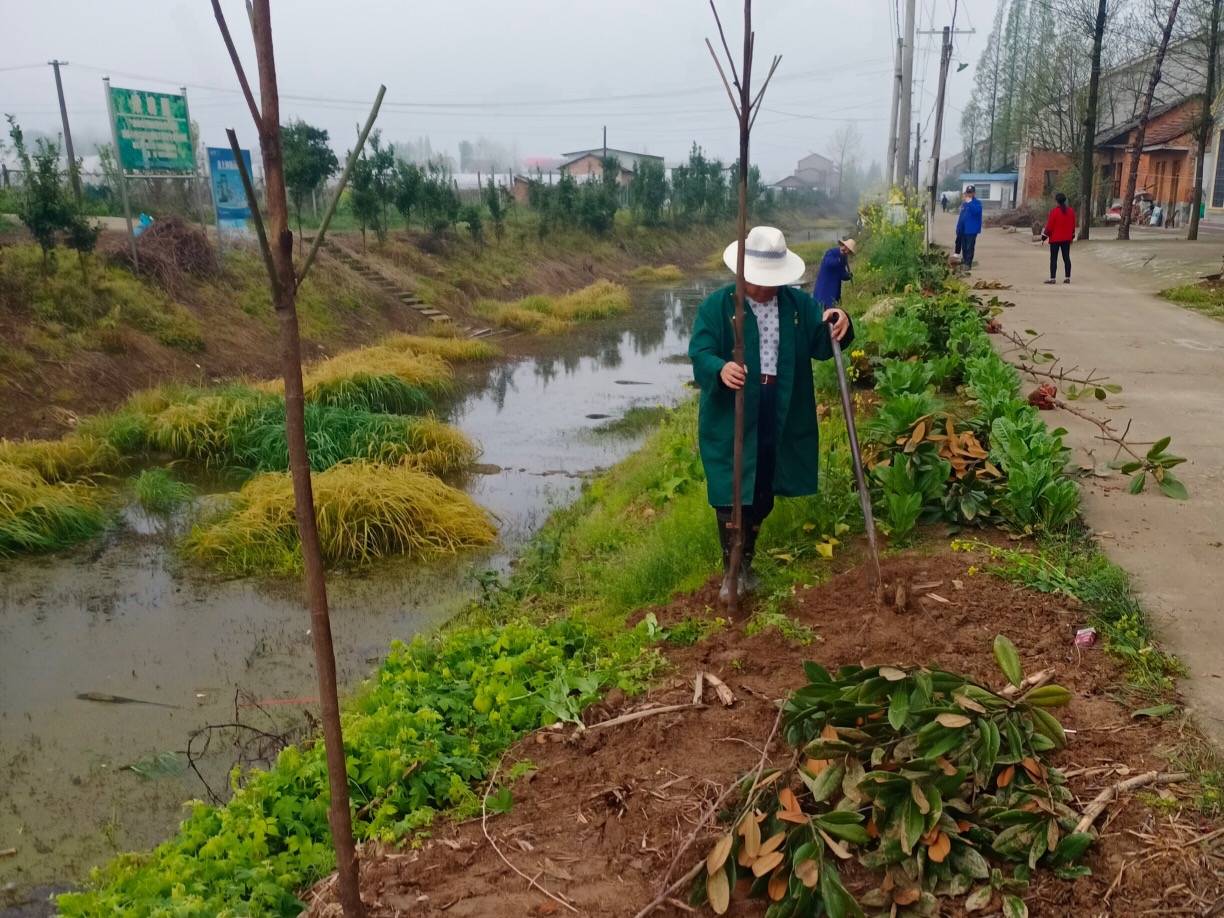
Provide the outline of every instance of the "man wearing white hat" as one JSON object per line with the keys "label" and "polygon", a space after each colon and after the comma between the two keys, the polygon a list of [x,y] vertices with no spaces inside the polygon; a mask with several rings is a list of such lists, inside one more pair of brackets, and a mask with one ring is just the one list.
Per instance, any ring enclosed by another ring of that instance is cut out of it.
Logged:
{"label": "man wearing white hat", "polygon": [[[744,365],[732,361],[734,342],[735,284],[731,284],[710,295],[699,307],[688,351],[700,389],[699,446],[706,477],[709,503],[715,508],[725,572],[729,567],[731,544],[735,391],[744,388],[744,433],[741,484],[744,532],[744,552],[738,584],[725,577],[719,598],[728,602],[733,588],[741,595],[756,587],[751,567],[759,531],[777,496],[801,496],[815,493],[818,486],[818,428],[810,360],[832,358],[830,334],[845,344],[854,338],[850,320],[840,308],[821,309],[806,292],[791,286],[806,272],[802,258],[788,250],[782,231],[761,225],[748,232],[745,245]],[[739,246],[733,242],[724,252],[724,263],[734,272]]]}

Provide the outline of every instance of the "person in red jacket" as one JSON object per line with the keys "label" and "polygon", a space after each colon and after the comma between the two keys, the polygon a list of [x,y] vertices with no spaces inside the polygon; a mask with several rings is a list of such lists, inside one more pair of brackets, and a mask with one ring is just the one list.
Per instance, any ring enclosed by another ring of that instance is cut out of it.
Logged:
{"label": "person in red jacket", "polygon": [[1055,196],[1056,204],[1049,214],[1041,236],[1048,241],[1050,252],[1050,278],[1044,283],[1051,284],[1056,283],[1057,264],[1059,252],[1061,251],[1064,268],[1064,283],[1069,285],[1071,273],[1070,247],[1075,234],[1076,218],[1074,209],[1067,205],[1066,195],[1060,192]]}

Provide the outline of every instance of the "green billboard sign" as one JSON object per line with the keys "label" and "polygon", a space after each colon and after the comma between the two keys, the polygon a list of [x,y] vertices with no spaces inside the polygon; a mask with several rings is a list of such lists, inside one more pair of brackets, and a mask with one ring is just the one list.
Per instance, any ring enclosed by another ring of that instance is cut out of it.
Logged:
{"label": "green billboard sign", "polygon": [[196,168],[193,154],[186,98],[179,95],[111,87],[109,99],[120,165],[126,172],[194,173]]}

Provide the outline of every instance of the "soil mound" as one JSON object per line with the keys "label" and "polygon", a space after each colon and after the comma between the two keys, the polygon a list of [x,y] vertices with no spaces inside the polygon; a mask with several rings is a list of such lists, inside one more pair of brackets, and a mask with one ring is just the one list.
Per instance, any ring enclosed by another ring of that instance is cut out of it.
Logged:
{"label": "soil mound", "polygon": [[[959,671],[995,686],[1001,682],[990,648],[997,633],[1015,641],[1027,672],[1054,667],[1057,681],[1072,690],[1075,700],[1057,713],[1068,731],[1069,746],[1056,756],[1082,809],[1100,790],[1128,774],[1167,767],[1165,757],[1178,738],[1178,723],[1135,718],[1114,694],[1124,675],[1102,649],[1077,650],[1072,638],[1084,615],[1064,598],[1038,593],[966,571],[971,559],[947,551],[934,555],[910,554],[887,561],[885,576],[910,578],[915,594],[909,613],[876,606],[868,591],[866,571],[860,566],[797,594],[790,615],[819,635],[809,646],[796,646],[771,631],[750,636],[737,624],[694,646],[667,650],[673,674],[643,698],[608,697],[590,719],[601,720],[648,707],[691,703],[697,671],[713,673],[733,691],[736,701],[726,708],[706,689],[705,704],[597,730],[545,730],[529,736],[506,755],[505,766],[528,759],[537,769],[513,785],[514,805],[508,813],[488,816],[488,831],[505,857],[534,882],[574,905],[572,913],[513,873],[484,836],[480,820],[436,825],[432,838],[417,850],[366,849],[362,863],[363,895],[373,916],[438,915],[490,918],[575,914],[600,918],[632,916],[653,899],[667,870],[677,878],[706,853],[717,832],[712,828],[673,866],[674,853],[724,787],[755,766],[776,714],[776,702],[804,682],[801,662],[810,658],[825,665],[922,663]],[[1190,842],[1214,827],[1174,800],[1155,810],[1134,798],[1115,802],[1096,825],[1102,836],[1086,857],[1094,875],[1067,882],[1039,871],[1025,897],[1033,916],[1175,914],[1206,914],[1224,895],[1219,865],[1224,849]],[[654,612],[663,623],[694,615],[714,617],[714,584]],[[339,914],[332,877],[307,895],[314,918]],[[862,870],[843,875],[851,892],[861,894],[873,885]],[[733,900],[731,916],[763,915],[763,903]],[[685,903],[658,908],[654,915],[677,916],[692,911]],[[962,914],[960,901],[942,900],[945,915]],[[781,760],[787,753],[777,740],[767,753]]]}

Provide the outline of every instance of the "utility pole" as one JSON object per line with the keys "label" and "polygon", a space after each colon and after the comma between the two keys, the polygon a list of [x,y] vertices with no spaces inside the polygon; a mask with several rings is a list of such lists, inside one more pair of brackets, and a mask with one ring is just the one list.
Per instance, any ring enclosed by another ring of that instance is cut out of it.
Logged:
{"label": "utility pole", "polygon": [[976,30],[955,30],[955,8],[951,25],[942,28],[942,45],[939,82],[936,101],[934,134],[932,140],[930,167],[928,235],[928,243],[932,242],[930,228],[934,218],[939,181],[939,166],[947,81],[953,49],[953,36],[957,34],[971,34]]}
{"label": "utility pole", "polygon": [[608,155],[607,146],[607,130],[606,125],[603,128],[603,159],[606,160]]}
{"label": "utility pole", "polygon": [[912,114],[912,109],[916,0],[906,0],[906,10],[903,37],[902,69],[898,115],[898,134],[895,169],[898,183],[910,187],[909,176],[910,125]]}
{"label": "utility pole", "polygon": [[888,150],[886,162],[886,178],[889,189],[896,184],[896,156],[898,141],[898,107],[901,93],[903,40],[898,36],[894,62],[894,71],[891,110],[888,131]]}
{"label": "utility pole", "polygon": [[68,168],[70,181],[76,198],[79,204],[82,194],[80,180],[71,135],[62,84],[60,67],[69,65],[67,61],[54,60],[47,62],[53,68],[63,129],[66,156],[68,160]]}
{"label": "utility pole", "polygon": [[912,188],[917,189],[920,180],[919,175],[920,167],[921,145],[921,132],[922,134],[921,121],[915,123],[915,142],[912,162],[907,184]]}

